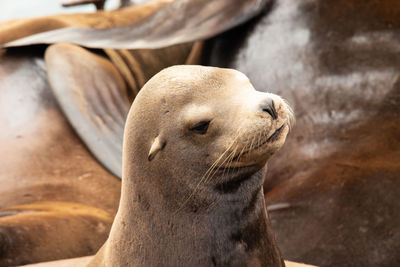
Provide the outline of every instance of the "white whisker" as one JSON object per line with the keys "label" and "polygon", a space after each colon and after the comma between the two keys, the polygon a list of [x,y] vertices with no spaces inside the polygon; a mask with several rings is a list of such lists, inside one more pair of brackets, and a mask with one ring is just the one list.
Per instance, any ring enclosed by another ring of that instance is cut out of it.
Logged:
{"label": "white whisker", "polygon": [[[200,179],[198,183],[192,192],[188,197],[182,204],[174,213],[175,214],[179,212],[190,200],[193,196],[199,189],[200,185],[205,181],[207,180],[210,175],[217,166],[219,162],[231,148],[235,143],[239,137],[241,135],[239,134],[238,133],[232,142],[229,146],[214,162],[208,169]],[[238,132],[240,131],[242,127],[239,127]],[[225,162],[226,158],[224,161]]]}

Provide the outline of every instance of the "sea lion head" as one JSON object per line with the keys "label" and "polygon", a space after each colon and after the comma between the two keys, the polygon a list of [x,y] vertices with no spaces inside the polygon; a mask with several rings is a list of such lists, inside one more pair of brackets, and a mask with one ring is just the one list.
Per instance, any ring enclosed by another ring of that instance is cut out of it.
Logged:
{"label": "sea lion head", "polygon": [[182,202],[183,196],[199,187],[208,190],[213,190],[219,185],[227,183],[231,180],[238,181],[240,177],[251,175],[264,166],[269,157],[279,149],[283,144],[293,121],[293,114],[287,103],[280,96],[256,91],[246,76],[237,70],[198,66],[173,66],[160,72],[147,82],[136,98],[129,113],[125,129],[124,148],[123,179],[137,179],[136,176],[146,177],[148,186],[158,188],[158,193],[171,195],[172,198]]}

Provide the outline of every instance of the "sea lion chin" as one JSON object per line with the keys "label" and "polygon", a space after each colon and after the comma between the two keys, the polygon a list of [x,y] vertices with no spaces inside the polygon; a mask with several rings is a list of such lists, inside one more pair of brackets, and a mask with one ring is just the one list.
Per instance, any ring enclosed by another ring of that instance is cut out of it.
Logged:
{"label": "sea lion chin", "polygon": [[279,96],[255,91],[246,76],[235,70],[196,66],[175,66],[163,70],[148,81],[137,96],[129,112],[124,132],[122,192],[119,209],[108,240],[88,266],[285,266],[273,235],[266,212],[262,190],[263,178],[259,171],[270,157],[282,146],[293,120],[293,114],[288,105]]}

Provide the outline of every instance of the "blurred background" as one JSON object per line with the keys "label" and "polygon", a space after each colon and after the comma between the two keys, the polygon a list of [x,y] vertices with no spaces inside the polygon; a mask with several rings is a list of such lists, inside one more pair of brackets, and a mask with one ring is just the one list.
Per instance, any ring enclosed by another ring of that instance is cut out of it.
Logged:
{"label": "blurred background", "polygon": [[[35,17],[54,14],[64,13],[91,12],[95,12],[95,6],[91,4],[84,5],[80,6],[70,7],[63,7],[62,4],[66,0],[18,0],[8,1],[2,0],[4,1],[0,1],[0,21],[11,20],[11,19],[31,17]],[[106,10],[114,9],[118,7],[120,2],[119,0],[107,0],[105,6]]]}

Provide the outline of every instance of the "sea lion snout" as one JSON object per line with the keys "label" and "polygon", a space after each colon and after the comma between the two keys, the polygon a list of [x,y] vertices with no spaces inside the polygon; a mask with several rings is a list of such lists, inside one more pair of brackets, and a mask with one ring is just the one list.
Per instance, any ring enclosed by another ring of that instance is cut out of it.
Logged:
{"label": "sea lion snout", "polygon": [[263,115],[261,116],[270,120],[272,119],[272,127],[276,129],[280,127],[284,124],[288,125],[290,129],[295,120],[293,112],[287,101],[286,101],[278,95],[256,91],[257,102],[256,106],[258,114]]}

